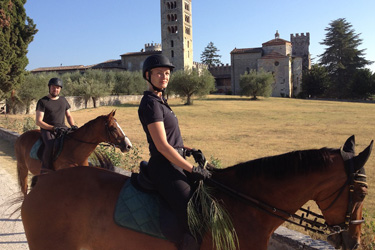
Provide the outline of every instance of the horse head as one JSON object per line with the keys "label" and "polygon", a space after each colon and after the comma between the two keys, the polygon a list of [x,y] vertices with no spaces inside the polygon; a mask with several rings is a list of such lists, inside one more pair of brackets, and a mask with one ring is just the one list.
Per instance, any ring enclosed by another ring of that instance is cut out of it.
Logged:
{"label": "horse head", "polygon": [[128,152],[132,147],[132,145],[129,139],[124,132],[114,117],[116,112],[116,110],[112,110],[106,117],[106,123],[105,123],[107,134],[108,143],[112,143],[113,144],[117,147],[123,152]]}
{"label": "horse head", "polygon": [[[321,210],[324,216],[327,224],[331,232],[327,239],[329,243],[337,249],[341,248],[345,250],[350,249],[356,249],[360,246],[361,225],[364,221],[362,215],[363,201],[367,194],[367,190],[368,186],[366,182],[366,176],[364,166],[370,156],[373,144],[373,140],[368,147],[356,156],[354,154],[355,141],[354,136],[351,136],[341,149],[341,155],[346,167],[347,177],[346,181],[340,189],[330,196],[332,200],[329,206]],[[340,214],[342,216],[332,216]],[[320,207],[322,206],[317,202]]]}

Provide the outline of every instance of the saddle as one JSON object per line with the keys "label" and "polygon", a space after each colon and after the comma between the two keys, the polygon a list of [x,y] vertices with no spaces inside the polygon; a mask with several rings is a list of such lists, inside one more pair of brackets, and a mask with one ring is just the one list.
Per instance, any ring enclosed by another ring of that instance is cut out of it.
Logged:
{"label": "saddle", "polygon": [[[44,149],[45,145],[43,142],[42,138],[40,137],[34,144],[31,149],[30,152],[30,157],[37,160],[42,160],[42,156]],[[54,144],[53,154],[52,158],[54,162],[58,157],[62,151],[63,146],[64,138],[68,132],[67,130],[65,133],[55,139]]]}
{"label": "saddle", "polygon": [[[167,204],[160,196],[154,188],[154,185],[148,176],[147,169],[148,162],[142,161],[140,165],[140,173],[133,173],[130,179],[128,179],[121,190],[115,207],[114,218],[115,223],[120,226],[155,237],[172,241],[177,241],[178,235],[181,231],[178,225],[177,220]],[[160,222],[162,220],[169,226],[162,226]]]}

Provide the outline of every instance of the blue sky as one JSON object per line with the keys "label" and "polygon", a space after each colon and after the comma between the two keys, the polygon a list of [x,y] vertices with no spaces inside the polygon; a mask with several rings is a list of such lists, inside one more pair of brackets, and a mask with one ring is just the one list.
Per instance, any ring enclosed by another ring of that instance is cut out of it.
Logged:
{"label": "blue sky", "polygon": [[[313,62],[317,62],[318,56],[324,52],[325,48],[321,43],[325,37],[326,33],[325,28],[329,27],[330,22],[339,18],[345,18],[363,41],[359,49],[365,49],[365,59],[375,62],[375,36],[374,32],[375,20],[375,0],[316,0],[312,1],[290,0],[279,1],[273,0],[254,1],[250,0],[234,0],[230,1],[206,0],[192,0],[192,10],[194,61],[200,62],[200,55],[211,40],[219,50],[219,54],[223,63],[230,63],[230,52],[235,48],[248,48],[261,47],[261,44],[275,38],[274,35],[277,29],[281,38],[290,41],[290,34],[310,32],[310,52]],[[28,70],[44,67],[79,65],[90,65],[113,59],[120,59],[121,54],[140,51],[146,43],[161,43],[160,20],[160,0],[108,0],[104,1],[94,0],[28,0],[25,6],[27,15],[33,19],[39,31],[30,45],[28,55],[29,61]],[[375,63],[368,67],[375,73]]]}

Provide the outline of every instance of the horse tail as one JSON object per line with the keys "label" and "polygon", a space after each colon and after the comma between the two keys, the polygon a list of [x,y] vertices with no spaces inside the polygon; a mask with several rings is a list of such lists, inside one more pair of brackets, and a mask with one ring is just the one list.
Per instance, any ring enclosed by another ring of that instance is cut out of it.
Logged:
{"label": "horse tail", "polygon": [[28,169],[26,165],[25,158],[23,154],[22,145],[23,134],[17,138],[17,139],[15,143],[15,154],[17,162],[16,164],[17,166],[17,178],[20,189],[25,196],[27,192],[27,185]]}

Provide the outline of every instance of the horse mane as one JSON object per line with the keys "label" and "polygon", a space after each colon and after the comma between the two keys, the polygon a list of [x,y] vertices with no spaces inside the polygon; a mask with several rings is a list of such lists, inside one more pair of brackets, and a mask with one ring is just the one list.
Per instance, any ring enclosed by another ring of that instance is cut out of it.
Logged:
{"label": "horse mane", "polygon": [[84,127],[88,129],[93,126],[94,122],[95,124],[97,120],[102,119],[108,116],[104,115],[100,115],[102,116],[99,116],[96,118],[85,123],[82,127]]}
{"label": "horse mane", "polygon": [[310,173],[322,170],[328,167],[332,162],[330,155],[333,152],[337,150],[326,148],[322,148],[320,149],[294,151],[279,155],[266,157],[253,160],[237,164],[231,167],[223,169],[215,169],[214,172],[224,172],[234,170],[237,177],[242,178],[265,176],[272,178],[281,178],[287,176],[306,175]]}

